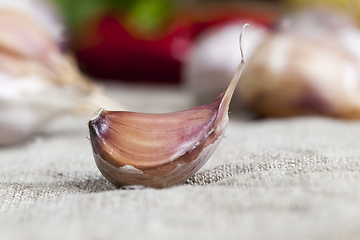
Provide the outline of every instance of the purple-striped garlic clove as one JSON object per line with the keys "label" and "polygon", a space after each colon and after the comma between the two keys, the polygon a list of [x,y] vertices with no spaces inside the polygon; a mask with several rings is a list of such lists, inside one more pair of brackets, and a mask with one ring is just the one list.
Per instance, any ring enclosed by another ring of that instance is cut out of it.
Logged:
{"label": "purple-striped garlic clove", "polygon": [[214,152],[222,139],[228,123],[228,110],[230,101],[241,74],[244,64],[243,53],[241,43],[243,31],[240,36],[240,50],[242,59],[228,88],[213,103],[187,110],[163,114],[150,114],[122,111],[111,111],[101,110],[89,121],[90,139],[96,164],[102,174],[116,186],[137,185],[158,188],[168,187],[183,183],[192,176],[204,165]]}

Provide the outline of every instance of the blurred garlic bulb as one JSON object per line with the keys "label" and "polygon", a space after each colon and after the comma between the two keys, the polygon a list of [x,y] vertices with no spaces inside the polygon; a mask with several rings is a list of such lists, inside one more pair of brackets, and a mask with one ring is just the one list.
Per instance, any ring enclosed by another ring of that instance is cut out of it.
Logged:
{"label": "blurred garlic bulb", "polygon": [[282,21],[280,22],[279,31],[297,36],[304,37],[311,39],[322,41],[332,42],[340,44],[344,48],[360,60],[360,49],[359,45],[360,37],[360,29],[353,18],[331,9],[322,7],[318,7],[314,8],[309,8],[301,10],[302,11],[293,12],[283,17]]}
{"label": "blurred garlic bulb", "polygon": [[[287,116],[307,114],[318,114],[343,118],[360,118],[360,57],[355,53],[359,51],[360,31],[342,16],[328,12],[324,15],[323,10],[313,10],[298,13],[291,18],[286,18],[280,30],[269,36],[259,47],[247,63],[242,80],[239,84],[238,92],[244,105],[256,114],[263,116]],[[349,42],[355,43],[350,46]]]}
{"label": "blurred garlic bulb", "polygon": [[[74,60],[70,54],[63,52],[60,45],[30,16],[23,12],[8,8],[0,9],[0,128],[0,145],[11,144],[22,140],[34,133],[48,121],[58,114],[74,112],[89,114],[99,107],[123,108],[110,98],[106,97],[101,87],[89,80],[80,73]],[[0,1],[0,7],[5,3]]]}
{"label": "blurred garlic bulb", "polygon": [[8,144],[12,144],[24,139],[38,130],[45,123],[58,114],[72,107],[73,102],[77,100],[72,90],[60,88],[53,84],[41,80],[36,76],[29,76],[15,79],[5,74],[0,74],[0,109],[1,113],[0,120],[0,145]]}
{"label": "blurred garlic bulb", "polygon": [[[240,57],[235,51],[238,42],[234,40],[238,35],[238,29],[245,23],[242,21],[233,21],[219,26],[213,27],[201,34],[194,44],[187,59],[184,63],[182,72],[183,76],[183,81],[188,89],[193,92],[199,104],[206,104],[217,96],[220,91],[228,85],[234,70],[240,61]],[[253,52],[263,40],[269,31],[265,26],[251,22],[244,37],[244,52],[245,58],[249,59]],[[239,102],[235,93],[233,102]]]}
{"label": "blurred garlic bulb", "polygon": [[297,9],[306,8],[304,7],[311,8],[322,6],[328,8],[337,9],[335,10],[340,11],[349,16],[353,17],[356,22],[360,23],[360,1],[356,0],[284,0],[283,3],[287,8]]}
{"label": "blurred garlic bulb", "polygon": [[13,13],[17,13],[21,15],[25,15],[30,18],[33,22],[46,32],[46,33],[51,40],[60,46],[61,46],[66,42],[67,32],[66,28],[63,23],[62,18],[55,8],[46,0],[18,0],[14,1],[4,0],[0,0],[0,9],[5,12],[8,11]]}
{"label": "blurred garlic bulb", "polygon": [[228,88],[213,103],[187,110],[163,114],[150,114],[130,112],[100,110],[89,122],[90,139],[96,164],[103,175],[116,186],[139,185],[157,188],[168,187],[183,183],[200,169],[213,154],[223,137],[228,123],[228,108],[244,64],[240,38],[240,50],[242,59]]}

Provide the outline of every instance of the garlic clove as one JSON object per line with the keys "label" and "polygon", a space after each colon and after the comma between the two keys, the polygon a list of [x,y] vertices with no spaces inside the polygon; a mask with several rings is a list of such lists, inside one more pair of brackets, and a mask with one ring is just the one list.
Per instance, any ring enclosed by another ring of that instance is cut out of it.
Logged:
{"label": "garlic clove", "polygon": [[103,175],[116,186],[133,185],[140,185],[157,188],[168,187],[183,183],[203,166],[216,149],[223,137],[228,123],[228,110],[231,98],[238,82],[243,68],[244,62],[241,44],[242,32],[240,36],[240,50],[242,59],[231,82],[226,91],[219,96],[213,103],[187,110],[163,114],[151,114],[121,111],[112,111],[100,110],[89,122],[90,139],[96,164]]}

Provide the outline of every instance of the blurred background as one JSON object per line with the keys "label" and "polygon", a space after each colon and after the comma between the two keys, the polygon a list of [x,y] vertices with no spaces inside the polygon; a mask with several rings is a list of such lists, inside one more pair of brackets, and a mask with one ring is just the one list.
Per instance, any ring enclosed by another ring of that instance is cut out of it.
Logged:
{"label": "blurred background", "polygon": [[199,0],[195,1],[183,0],[172,1],[168,0],[110,0],[100,1],[92,0],[75,2],[70,0],[51,0],[59,9],[69,30],[69,45],[75,52],[82,70],[94,77],[105,79],[117,79],[131,81],[140,81],[170,83],[178,83],[186,81],[182,71],[184,66],[189,60],[194,43],[205,33],[216,26],[225,25],[235,21],[254,22],[264,28],[269,29],[275,29],[283,14],[300,8],[321,5],[338,10],[352,17],[359,15],[359,2],[355,0],[317,0],[313,1],[307,0],[265,0],[259,1],[225,0]]}
{"label": "blurred background", "polygon": [[[129,84],[140,91],[144,84],[161,89],[165,85],[182,91],[195,100],[187,105],[197,105],[210,103],[227,87],[240,60],[238,37],[243,25],[251,23],[246,30],[243,43],[246,62],[245,68],[231,107],[235,111],[246,111],[261,117],[283,117],[314,114],[337,118],[356,119],[360,117],[360,0],[260,0],[256,1],[228,0],[69,0],[20,0],[14,1],[0,0],[0,105],[3,111],[0,121],[2,140],[0,144],[16,142],[32,133],[55,115],[65,112],[79,114],[92,112],[100,107],[121,110],[133,108],[108,96],[117,94],[113,84]],[[27,118],[28,126],[19,126],[17,119]],[[176,94],[163,92],[176,98]]]}
{"label": "blurred background", "polygon": [[81,1],[75,2],[68,0],[52,0],[60,10],[69,29],[70,45],[75,52],[82,70],[92,76],[103,79],[119,79],[123,81],[140,82],[171,83],[179,83],[183,82],[182,68],[187,61],[194,43],[201,34],[212,27],[238,20],[249,21],[254,21],[268,27],[272,27],[278,17],[280,1],[273,0],[261,1],[196,1],[180,0],[176,1],[164,0],[131,0]]}

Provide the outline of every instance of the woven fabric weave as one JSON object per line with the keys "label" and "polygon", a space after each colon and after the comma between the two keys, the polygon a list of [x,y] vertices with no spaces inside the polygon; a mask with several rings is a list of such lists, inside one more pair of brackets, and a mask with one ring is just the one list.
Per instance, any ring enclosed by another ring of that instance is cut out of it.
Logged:
{"label": "woven fabric weave", "polygon": [[226,136],[213,156],[203,168],[183,185],[165,189],[118,189],[105,180],[96,167],[91,152],[85,117],[62,117],[34,137],[15,146],[0,149],[0,238],[10,240],[27,239],[31,240],[58,239],[197,239],[360,239],[360,121],[351,122],[315,117],[246,121],[230,115],[230,123],[226,132]]}

